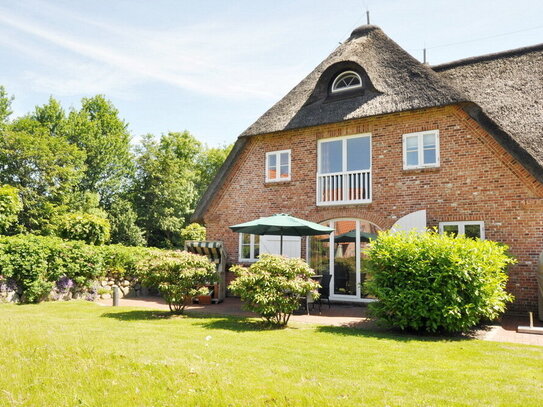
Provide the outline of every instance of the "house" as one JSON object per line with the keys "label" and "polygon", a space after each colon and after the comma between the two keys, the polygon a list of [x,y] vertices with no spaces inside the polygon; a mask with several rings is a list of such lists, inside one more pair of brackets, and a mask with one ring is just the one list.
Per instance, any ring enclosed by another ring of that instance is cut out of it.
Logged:
{"label": "house", "polygon": [[508,289],[517,297],[510,309],[514,311],[533,310],[537,302],[536,272],[539,255],[543,249],[543,50],[541,45],[457,61],[433,67],[420,63],[384,34],[378,27],[367,25],[354,30],[351,36],[284,97],[240,135],[230,155],[198,205],[193,218],[206,225],[209,239],[223,240],[231,263],[248,263],[255,260],[259,253],[277,251],[275,237],[242,235],[231,232],[227,226],[282,212],[333,227],[337,231],[331,237],[291,238],[287,244],[287,254],[305,257],[319,272],[332,273],[332,300],[365,301],[365,295],[359,284],[364,278],[362,247],[366,236],[379,230],[434,227],[440,230],[507,243],[518,262],[511,270]]}

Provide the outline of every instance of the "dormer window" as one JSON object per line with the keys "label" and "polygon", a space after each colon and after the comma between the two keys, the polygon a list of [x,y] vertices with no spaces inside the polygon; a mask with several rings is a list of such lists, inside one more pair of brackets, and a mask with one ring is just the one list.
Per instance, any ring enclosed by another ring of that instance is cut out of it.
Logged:
{"label": "dormer window", "polygon": [[331,92],[334,93],[340,92],[353,89],[362,88],[362,81],[360,75],[353,71],[345,71],[338,75],[332,83]]}

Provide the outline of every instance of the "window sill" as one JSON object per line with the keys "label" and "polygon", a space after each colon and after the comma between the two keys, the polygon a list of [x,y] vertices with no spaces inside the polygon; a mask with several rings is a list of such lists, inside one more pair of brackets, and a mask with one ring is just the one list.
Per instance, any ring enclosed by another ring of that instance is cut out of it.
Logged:
{"label": "window sill", "polygon": [[266,180],[264,184],[266,187],[270,187],[284,185],[282,186],[287,185],[291,183],[291,179],[287,179],[283,180],[279,180],[273,181]]}
{"label": "window sill", "polygon": [[438,171],[440,168],[440,166],[427,166],[423,167],[417,167],[403,168],[403,172],[427,172]]}
{"label": "window sill", "polygon": [[346,201],[326,202],[318,202],[317,201],[316,206],[320,207],[339,206],[349,206],[368,205],[372,203],[372,201],[370,200],[364,200],[362,201]]}

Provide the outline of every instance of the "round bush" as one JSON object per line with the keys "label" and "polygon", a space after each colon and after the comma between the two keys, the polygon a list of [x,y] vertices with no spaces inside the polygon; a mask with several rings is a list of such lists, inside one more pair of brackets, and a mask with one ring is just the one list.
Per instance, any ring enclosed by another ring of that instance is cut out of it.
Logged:
{"label": "round bush", "polygon": [[496,319],[505,309],[506,303],[512,301],[512,296],[505,291],[507,279],[506,267],[515,261],[506,254],[507,246],[491,241],[475,240],[461,236],[441,235],[434,233],[380,233],[379,238],[372,242],[368,251],[368,281],[364,284],[367,291],[380,301],[370,304],[370,309],[373,315],[395,327],[430,332],[465,332],[484,319]]}
{"label": "round bush", "polygon": [[236,280],[231,283],[229,287],[235,294],[240,296],[245,309],[257,313],[270,324],[280,326],[286,326],[293,311],[300,306],[300,297],[304,297],[310,292],[314,292],[319,288],[319,284],[311,278],[313,271],[304,260],[293,258],[287,258],[280,256],[262,254],[260,259],[248,268],[237,266],[230,268],[237,276]]}
{"label": "round bush", "polygon": [[180,252],[156,250],[149,261],[148,265],[141,274],[142,282],[150,287],[157,288],[169,306],[171,312],[178,313],[183,313],[186,305],[194,296],[201,294],[205,294],[208,290],[203,286],[216,282],[218,278],[215,265],[205,256],[184,252]]}

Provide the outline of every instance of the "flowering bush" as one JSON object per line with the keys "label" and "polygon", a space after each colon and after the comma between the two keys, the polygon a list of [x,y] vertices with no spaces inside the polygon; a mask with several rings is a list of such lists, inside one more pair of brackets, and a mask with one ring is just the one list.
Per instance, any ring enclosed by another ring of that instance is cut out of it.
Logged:
{"label": "flowering bush", "polygon": [[262,254],[260,259],[248,268],[237,266],[230,268],[238,277],[228,287],[242,299],[244,308],[250,311],[258,313],[267,323],[278,326],[286,326],[292,313],[300,304],[300,297],[304,297],[310,292],[314,292],[319,288],[319,284],[310,278],[313,274],[307,263],[300,259],[288,258],[281,256]]}
{"label": "flowering bush", "polygon": [[431,332],[443,331],[450,332],[460,332],[468,330],[484,319],[496,319],[505,309],[506,303],[512,301],[512,296],[505,291],[507,276],[504,269],[515,261],[506,254],[507,246],[486,240],[475,240],[461,236],[457,237],[432,233],[394,233],[384,232],[370,244],[368,267],[369,278],[365,286],[369,293],[375,296],[380,301],[370,304],[370,309],[375,316],[395,327]]}
{"label": "flowering bush", "polygon": [[171,311],[175,313],[183,313],[186,305],[195,295],[207,294],[207,289],[203,286],[216,282],[217,278],[216,267],[207,257],[186,252],[163,251],[157,250],[152,255],[151,260],[147,263],[147,267],[143,268],[141,272],[143,283],[151,287],[157,288],[168,304]]}

